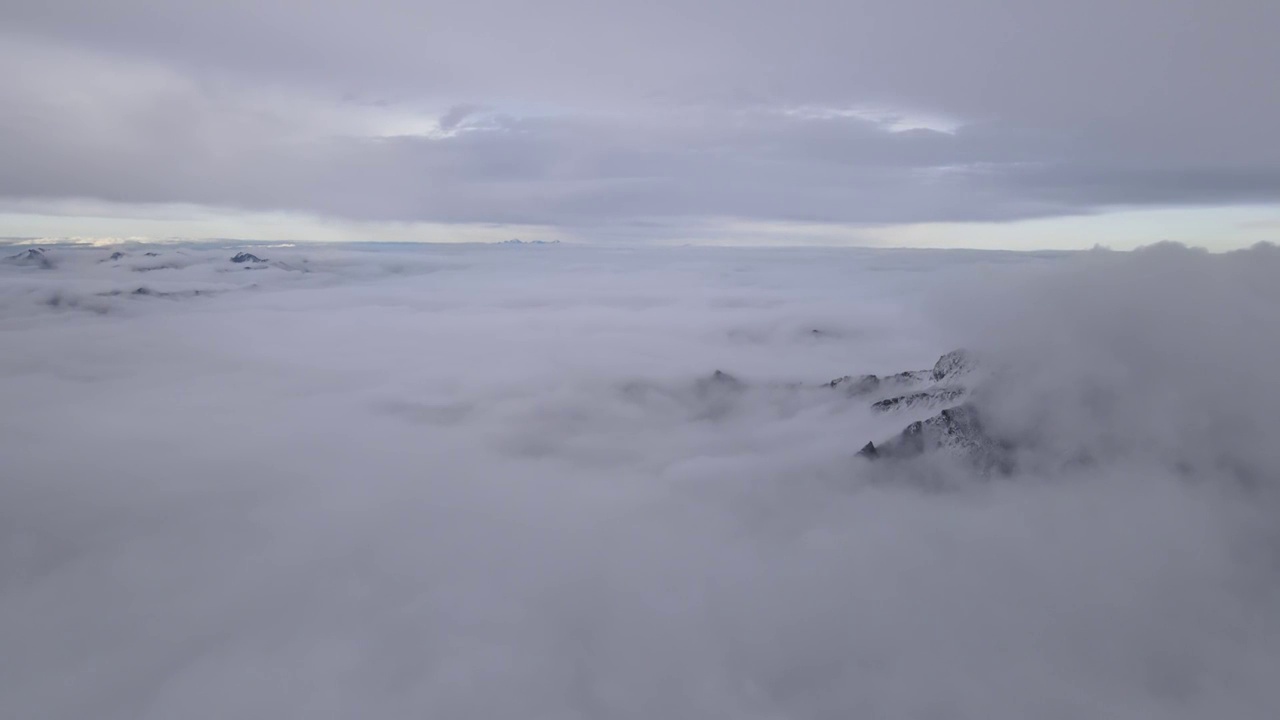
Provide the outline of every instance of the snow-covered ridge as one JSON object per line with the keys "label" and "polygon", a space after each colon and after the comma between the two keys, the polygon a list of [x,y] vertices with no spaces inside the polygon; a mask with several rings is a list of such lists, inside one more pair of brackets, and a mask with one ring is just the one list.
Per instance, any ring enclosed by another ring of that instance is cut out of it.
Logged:
{"label": "snow-covered ridge", "polygon": [[873,411],[886,412],[942,408],[934,414],[910,423],[897,435],[881,442],[868,441],[857,455],[870,460],[911,458],[940,450],[959,456],[984,470],[1008,470],[1010,466],[1008,445],[991,437],[982,423],[978,409],[970,400],[974,385],[985,376],[974,354],[964,349],[956,349],[941,356],[930,370],[907,371],[882,378],[872,375],[838,379],[827,384],[831,387],[847,387],[851,397],[865,397],[889,388],[893,393],[870,402]]}

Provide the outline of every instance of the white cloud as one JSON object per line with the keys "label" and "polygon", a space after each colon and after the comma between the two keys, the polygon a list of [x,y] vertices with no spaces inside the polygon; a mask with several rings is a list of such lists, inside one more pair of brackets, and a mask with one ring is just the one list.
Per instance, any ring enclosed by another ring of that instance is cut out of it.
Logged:
{"label": "white cloud", "polygon": [[[5,637],[0,710],[7,717],[80,718],[441,716],[606,717],[1271,717],[1280,665],[1273,412],[1280,390],[1271,366],[1280,319],[1275,248],[1218,256],[1171,248],[1065,257],[999,253],[665,248],[489,247],[248,247],[269,265],[249,271],[227,261],[234,248],[124,246],[127,257],[107,262],[108,248],[52,247],[53,270],[0,265],[0,459],[0,636]],[[852,453],[903,424],[816,385],[840,374],[917,368],[955,344],[968,344],[1023,369],[989,409],[1029,437],[1022,473],[978,484],[944,463],[948,492],[929,492],[893,472],[872,474]],[[748,383],[739,395],[698,385],[718,368]],[[1083,448],[1096,463],[1064,467],[1057,459]]]}

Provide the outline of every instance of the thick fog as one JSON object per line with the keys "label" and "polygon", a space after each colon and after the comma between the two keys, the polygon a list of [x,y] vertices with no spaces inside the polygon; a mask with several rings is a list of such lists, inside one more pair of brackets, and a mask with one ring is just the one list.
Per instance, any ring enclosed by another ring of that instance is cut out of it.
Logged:
{"label": "thick fog", "polygon": [[[921,251],[578,248],[568,245],[361,248],[169,246],[0,248],[0,425],[0,717],[17,720],[223,718],[575,718],[1268,719],[1280,716],[1280,367],[1280,251],[1270,245],[1218,256],[1174,246],[1068,255]],[[925,369],[958,346],[981,362],[971,400],[1014,458],[1004,472],[986,472],[945,451],[899,461],[856,456],[937,410],[878,412],[827,381],[846,375]]]}

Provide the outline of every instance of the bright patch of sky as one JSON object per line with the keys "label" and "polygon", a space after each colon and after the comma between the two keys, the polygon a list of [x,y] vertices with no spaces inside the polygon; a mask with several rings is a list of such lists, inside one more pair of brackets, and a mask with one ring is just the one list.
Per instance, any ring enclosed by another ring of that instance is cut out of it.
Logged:
{"label": "bright patch of sky", "polygon": [[272,241],[482,243],[516,239],[572,242],[685,244],[733,246],[840,246],[960,248],[1087,249],[1097,245],[1123,250],[1168,240],[1217,251],[1249,246],[1261,242],[1280,242],[1280,209],[1269,205],[1181,208],[1128,208],[1100,214],[1006,222],[928,223],[897,225],[869,225],[713,220],[676,228],[662,226],[568,230],[549,226],[475,223],[363,222],[290,212],[246,212],[194,206],[131,207],[91,201],[53,203],[29,203],[0,206],[0,237],[105,243],[124,241],[161,242],[166,240],[220,238]]}

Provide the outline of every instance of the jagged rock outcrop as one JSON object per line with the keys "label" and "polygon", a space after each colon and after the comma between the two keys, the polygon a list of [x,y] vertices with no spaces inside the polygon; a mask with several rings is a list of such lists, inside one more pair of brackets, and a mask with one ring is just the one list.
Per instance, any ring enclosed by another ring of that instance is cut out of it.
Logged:
{"label": "jagged rock outcrop", "polygon": [[894,397],[887,398],[872,403],[872,409],[883,412],[907,409],[922,406],[935,406],[956,401],[967,393],[967,389],[956,387],[947,387],[943,388],[936,388]]}
{"label": "jagged rock outcrop", "polygon": [[897,389],[912,388],[913,392],[889,395],[873,402],[871,408],[882,413],[940,407],[940,411],[924,419],[910,423],[896,436],[879,443],[867,442],[856,455],[869,460],[903,460],[940,451],[963,458],[982,471],[1008,472],[1012,464],[1011,445],[992,436],[983,423],[977,406],[968,400],[972,389],[964,381],[970,380],[978,365],[973,355],[966,350],[956,350],[942,355],[930,371],[912,371],[881,378],[869,375],[856,378],[841,378],[828,384],[832,387],[848,386],[851,396],[874,394],[886,385]]}
{"label": "jagged rock outcrop", "polygon": [[267,261],[250,253],[244,252],[239,252],[231,258],[231,262],[239,264],[248,263],[263,263]]}
{"label": "jagged rock outcrop", "polygon": [[930,372],[931,377],[936,381],[941,381],[945,379],[954,380],[973,371],[977,364],[972,354],[964,349],[958,349],[947,353],[940,357]]}
{"label": "jagged rock outcrop", "polygon": [[941,356],[931,369],[908,371],[882,377],[874,375],[843,376],[827,383],[828,387],[845,389],[849,394],[864,394],[885,387],[916,385],[928,382],[954,382],[977,368],[977,362],[969,351],[962,349],[956,349]]}
{"label": "jagged rock outcrop", "polygon": [[862,397],[872,395],[877,393],[898,390],[918,385],[929,377],[928,371],[909,371],[882,377],[874,375],[843,376],[827,383],[827,387],[842,389],[849,397]]}
{"label": "jagged rock outcrop", "polygon": [[49,258],[43,249],[39,248],[29,248],[23,251],[5,258],[5,262],[10,264],[29,267],[37,267],[41,269],[52,269],[54,265],[53,261]]}
{"label": "jagged rock outcrop", "polygon": [[948,453],[966,461],[983,471],[1008,472],[1012,466],[1012,448],[1010,444],[996,439],[987,432],[976,407],[971,404],[963,404],[943,410],[930,418],[912,423],[896,436],[879,444],[868,442],[858,453],[859,457],[874,460],[890,459],[899,460],[912,458],[931,453]]}
{"label": "jagged rock outcrop", "polygon": [[930,370],[907,371],[883,377],[872,375],[846,376],[830,381],[827,387],[843,389],[848,396],[872,399],[872,408],[879,412],[890,412],[916,408],[952,405],[962,401],[969,391],[961,382],[977,365],[970,352],[960,349],[944,354]]}

